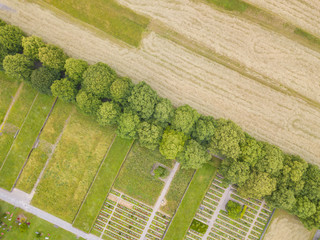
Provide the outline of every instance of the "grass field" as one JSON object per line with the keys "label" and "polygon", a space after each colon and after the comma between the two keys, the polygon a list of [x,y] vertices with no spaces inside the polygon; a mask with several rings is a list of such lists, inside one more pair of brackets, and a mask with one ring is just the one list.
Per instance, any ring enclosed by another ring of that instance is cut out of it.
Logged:
{"label": "grass field", "polygon": [[112,145],[104,162],[101,167],[95,180],[84,202],[76,219],[75,218],[74,226],[86,232],[89,232],[108,194],[123,162],[131,146],[133,141],[116,137],[116,138]]}
{"label": "grass field", "polygon": [[32,204],[48,212],[69,222],[72,222],[83,200],[103,158],[114,136],[114,129],[110,127],[100,127],[91,117],[85,116],[79,112],[73,113],[69,122],[65,129],[61,139],[39,184],[35,195],[32,201]]}
{"label": "grass field", "polygon": [[12,147],[6,159],[0,172],[0,186],[8,190],[11,190],[25,162],[40,131],[51,108],[54,101],[53,97],[41,94],[39,94],[26,119],[17,137],[13,143]]}
{"label": "grass field", "polygon": [[9,106],[12,100],[12,98],[17,90],[19,86],[19,82],[11,80],[1,71],[0,72],[0,117],[0,124],[1,124]]}
{"label": "grass field", "polygon": [[[115,0],[93,0],[89,1],[85,0],[40,0],[43,2],[50,4],[59,9],[82,21],[91,25],[133,46],[138,46],[142,38],[142,34],[146,29],[150,21],[145,17],[137,14],[131,10],[122,6]],[[40,2],[38,0],[34,2]]]}
{"label": "grass field", "polygon": [[[37,239],[35,233],[36,231],[41,232],[45,235],[40,238],[43,239],[49,235],[49,239],[60,240],[74,240],[78,239],[82,240],[84,238],[78,238],[73,234],[61,228],[57,228],[52,224],[46,221],[31,214],[13,206],[3,201],[0,201],[1,220],[5,222],[9,227],[12,223],[13,227],[10,232],[6,232],[3,239],[8,240],[28,240]],[[14,221],[20,214],[23,214],[31,224],[29,229],[25,232],[21,232],[18,228]],[[3,219],[3,215],[1,215],[6,212],[13,213],[12,221],[8,223],[7,219]]]}
{"label": "grass field", "polygon": [[158,149],[152,151],[142,147],[137,143],[135,143],[124,164],[115,183],[115,188],[120,191],[124,193],[149,205],[154,205],[164,185],[164,182],[158,179],[155,179],[150,173],[154,164],[158,162],[170,167],[174,166],[172,160],[166,160],[160,153]]}
{"label": "grass field", "polygon": [[172,221],[164,238],[164,240],[173,240],[171,239],[179,240],[183,239],[188,229],[199,206],[209,186],[210,186],[217,168],[210,164],[207,164],[198,170],[197,170],[183,199]]}
{"label": "grass field", "polygon": [[194,171],[195,170],[191,170],[179,169],[179,170],[174,177],[169,189],[169,190],[166,196],[166,201],[167,201],[165,206],[161,207],[161,210],[168,214],[172,216],[176,210],[187,187],[192,178]]}

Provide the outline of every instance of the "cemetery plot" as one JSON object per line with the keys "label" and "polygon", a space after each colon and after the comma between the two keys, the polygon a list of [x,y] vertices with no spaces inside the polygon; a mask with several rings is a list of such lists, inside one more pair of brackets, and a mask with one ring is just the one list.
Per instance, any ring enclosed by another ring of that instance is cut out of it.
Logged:
{"label": "cemetery plot", "polygon": [[[266,202],[253,199],[245,199],[237,194],[237,190],[232,186],[224,186],[221,176],[217,175],[213,181],[196,213],[194,221],[198,221],[199,222],[198,226],[203,225],[202,229],[207,229],[202,232],[200,227],[196,228],[191,225],[184,239],[193,240],[199,240],[203,239],[214,240],[259,240],[268,221],[271,216],[272,212],[265,203]],[[241,216],[235,219],[230,217],[226,209],[226,205],[230,200],[241,205],[242,209]]]}
{"label": "cemetery plot", "polygon": [[[152,208],[116,190],[111,190],[97,218],[92,230],[92,233],[104,239],[114,239],[121,240],[126,239],[135,240],[140,238],[148,222],[152,212]],[[157,212],[147,232],[146,239],[153,240],[159,240],[162,238],[166,228],[171,218],[161,212]]]}

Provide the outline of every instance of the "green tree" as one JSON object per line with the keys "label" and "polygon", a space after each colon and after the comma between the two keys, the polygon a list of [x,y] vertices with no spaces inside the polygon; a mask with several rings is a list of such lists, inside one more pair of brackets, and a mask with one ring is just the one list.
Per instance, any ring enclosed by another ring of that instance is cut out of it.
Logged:
{"label": "green tree", "polygon": [[283,153],[279,148],[268,143],[263,143],[263,149],[262,147],[263,152],[262,155],[263,157],[259,160],[255,166],[260,172],[265,172],[273,175],[277,175],[283,167],[284,154]]}
{"label": "green tree", "polygon": [[88,68],[89,66],[87,62],[83,60],[79,59],[69,58],[66,61],[65,66],[66,72],[66,76],[76,84],[76,85],[81,83],[83,79],[83,77],[82,79],[84,73]]}
{"label": "green tree", "polygon": [[78,106],[81,111],[88,115],[96,115],[96,114],[99,109],[101,104],[102,104],[101,100],[92,94],[87,92],[83,90],[80,90],[76,97],[76,101]]}
{"label": "green tree", "polygon": [[316,228],[314,229],[319,229],[320,227],[320,203],[319,201],[315,213],[309,217],[308,218],[300,219],[306,228],[310,230]]}
{"label": "green tree", "polygon": [[18,54],[14,55],[10,55],[6,56],[3,62],[3,67],[5,71],[8,76],[14,79],[21,80],[30,81],[30,78],[34,64],[32,60],[31,60],[27,57],[21,54]]}
{"label": "green tree", "polygon": [[154,171],[154,176],[156,179],[161,178],[165,178],[169,175],[169,171],[165,168],[161,166],[157,167]]}
{"label": "green tree", "polygon": [[245,140],[246,141],[241,142],[240,145],[240,153],[241,151],[239,158],[240,156],[241,161],[243,161],[247,163],[251,166],[255,166],[257,162],[257,161],[261,159],[263,155],[262,156],[263,151],[262,150],[263,144],[260,142],[259,142],[247,134],[246,133]]}
{"label": "green tree", "polygon": [[162,127],[155,124],[144,121],[140,123],[137,130],[138,134],[139,141],[141,146],[145,147],[152,150],[156,149],[159,145],[163,132],[163,131]]}
{"label": "green tree", "polygon": [[266,196],[268,196],[272,194],[272,192],[276,190],[276,186],[277,182],[276,179],[271,177],[268,173],[262,172],[252,172],[249,178],[239,189],[239,193],[245,197],[256,198],[260,199]]}
{"label": "green tree", "polygon": [[239,219],[241,215],[242,210],[242,206],[238,203],[231,200],[229,200],[226,206],[226,209],[229,217],[236,220],[237,219]]}
{"label": "green tree", "polygon": [[45,44],[41,38],[36,36],[31,36],[29,37],[23,37],[22,40],[23,51],[24,55],[28,56],[30,59],[35,60],[39,60],[39,49],[46,46],[45,45]]}
{"label": "green tree", "polygon": [[296,203],[296,199],[293,191],[289,189],[285,188],[282,187],[273,192],[271,196],[269,196],[266,198],[268,203],[274,207],[280,208],[283,209],[290,211],[294,207]]}
{"label": "green tree", "polygon": [[117,133],[120,137],[129,139],[133,139],[137,137],[137,129],[140,122],[140,120],[139,116],[131,112],[125,112],[120,115],[120,117],[118,123]]}
{"label": "green tree", "polygon": [[204,144],[207,144],[210,140],[213,135],[214,135],[215,127],[216,123],[213,117],[209,116],[205,116],[201,115],[197,122],[195,124],[195,128],[192,134],[192,137],[198,141]]}
{"label": "green tree", "polygon": [[0,20],[0,27],[7,25],[7,23],[1,19]]}
{"label": "green tree", "polygon": [[199,119],[200,115],[199,113],[188,105],[184,105],[179,107],[178,107],[175,112],[173,119],[171,123],[172,124],[172,128],[178,131],[180,131],[187,135],[190,135],[194,128],[196,121]]}
{"label": "green tree", "polygon": [[6,48],[9,52],[13,54],[17,53],[22,52],[22,41],[23,33],[19,27],[10,25],[0,26],[0,45],[1,45]]}
{"label": "green tree", "polygon": [[9,55],[9,52],[6,47],[4,47],[1,43],[0,46],[0,65],[4,64],[3,63],[4,58],[8,55]]}
{"label": "green tree", "polygon": [[112,101],[108,102],[104,102],[100,107],[100,108],[97,113],[97,120],[100,125],[104,126],[109,125],[116,124],[118,120],[121,113],[121,109],[119,105],[116,103]]}
{"label": "green tree", "polygon": [[207,149],[196,141],[192,139],[188,141],[187,141],[182,152],[178,155],[178,161],[182,164],[182,168],[189,169],[189,168],[198,169],[200,168],[211,159],[211,155],[208,153]]}
{"label": "green tree", "polygon": [[209,144],[209,148],[213,153],[221,155],[228,158],[237,159],[240,155],[241,151],[240,146],[245,140],[245,135],[241,128],[233,122],[229,120],[222,119],[218,119],[216,123],[216,127],[213,135]]}
{"label": "green tree", "polygon": [[111,85],[110,90],[111,98],[115,101],[123,105],[126,105],[129,97],[134,86],[130,78],[117,78]]}
{"label": "green tree", "polygon": [[39,59],[43,64],[44,66],[52,68],[57,70],[60,71],[64,70],[65,63],[67,58],[67,56],[63,51],[62,49],[54,45],[48,44],[44,47],[39,48]]}
{"label": "green tree", "polygon": [[51,88],[50,88],[54,81],[60,79],[60,74],[57,70],[48,68],[46,67],[40,67],[40,68],[33,71],[31,75],[31,82],[34,88],[36,89],[40,92],[46,94],[51,94]]}
{"label": "green tree", "polygon": [[282,177],[285,177],[289,179],[294,182],[300,182],[305,171],[307,170],[308,166],[307,162],[298,156],[291,155],[285,154],[284,157],[284,163],[283,172],[282,170],[284,176]]}
{"label": "green tree", "polygon": [[51,86],[51,91],[53,96],[58,97],[64,101],[67,102],[71,102],[75,101],[76,96],[78,92],[74,83],[69,80],[70,79],[65,78],[63,79],[54,81],[54,82]]}
{"label": "green tree", "polygon": [[295,205],[293,209],[294,214],[301,218],[307,218],[311,216],[315,213],[316,213],[316,206],[308,197],[304,196],[302,197],[298,197]]}
{"label": "green tree", "polygon": [[170,128],[167,128],[164,132],[161,140],[159,149],[161,154],[167,158],[168,159],[175,159],[180,152],[184,150],[183,149],[186,139],[186,136],[182,133]]}
{"label": "green tree", "polygon": [[251,172],[250,167],[247,162],[242,162],[231,159],[227,159],[222,162],[222,163],[219,170],[222,175],[232,183],[241,186],[247,181],[249,177]]}
{"label": "green tree", "polygon": [[89,66],[87,70],[84,72],[83,76],[83,80],[82,87],[89,93],[93,94],[99,98],[109,98],[110,96],[110,87],[113,82],[116,78],[116,74],[113,69],[112,69],[106,64],[100,62],[93,65]]}
{"label": "green tree", "polygon": [[170,100],[165,98],[160,98],[159,102],[156,104],[154,112],[154,117],[158,123],[162,124],[162,125],[166,124],[171,121],[174,115],[174,108]]}
{"label": "green tree", "polygon": [[131,95],[128,99],[129,107],[143,119],[145,120],[149,119],[153,115],[155,106],[159,100],[159,98],[156,92],[147,84],[143,81],[134,86],[133,91],[132,89]]}
{"label": "green tree", "polygon": [[311,164],[308,164],[308,167],[304,175],[303,174],[303,179],[305,182],[305,184],[301,192],[302,194],[306,196],[310,199],[314,201],[318,200],[319,202],[320,198],[320,171],[319,167],[316,166]]}

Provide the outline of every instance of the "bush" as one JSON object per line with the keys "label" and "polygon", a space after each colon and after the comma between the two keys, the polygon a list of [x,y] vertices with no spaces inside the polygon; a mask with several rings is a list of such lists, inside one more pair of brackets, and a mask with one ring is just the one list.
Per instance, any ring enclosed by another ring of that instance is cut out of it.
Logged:
{"label": "bush", "polygon": [[46,67],[40,67],[40,68],[33,71],[31,75],[31,82],[34,88],[36,89],[40,92],[46,94],[51,94],[51,86],[55,80],[61,79],[60,78],[60,74],[57,70]]}
{"label": "bush", "polygon": [[164,178],[168,176],[169,175],[169,171],[165,168],[161,166],[157,167],[154,171],[154,176],[156,179],[160,178]]}
{"label": "bush", "polygon": [[20,80],[30,81],[30,78],[34,64],[32,60],[31,60],[27,57],[21,54],[17,54],[15,55],[10,55],[6,56],[3,62],[3,67],[7,75],[13,79]]}
{"label": "bush", "polygon": [[240,215],[240,219],[242,219],[247,209],[247,205],[244,205],[243,209],[242,210]]}
{"label": "bush", "polygon": [[191,229],[199,233],[204,234],[205,234],[208,228],[208,225],[205,224],[195,219],[194,218],[191,224],[190,229]]}
{"label": "bush", "polygon": [[39,59],[43,64],[44,66],[52,68],[57,70],[60,71],[64,70],[65,63],[67,58],[67,56],[63,51],[63,50],[58,47],[54,45],[49,44],[39,49]]}
{"label": "bush", "polygon": [[0,28],[0,44],[4,46],[9,52],[13,54],[16,53],[21,53],[22,51],[22,41],[23,33],[20,28],[10,25],[6,25],[1,27]]}
{"label": "bush", "polygon": [[229,200],[226,206],[226,209],[229,217],[233,219],[237,219],[241,217],[242,207],[240,204],[231,200]]}

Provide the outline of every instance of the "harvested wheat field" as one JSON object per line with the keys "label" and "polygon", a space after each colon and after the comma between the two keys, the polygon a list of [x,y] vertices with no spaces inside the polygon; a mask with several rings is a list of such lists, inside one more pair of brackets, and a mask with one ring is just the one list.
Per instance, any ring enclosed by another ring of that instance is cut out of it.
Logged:
{"label": "harvested wheat field", "polygon": [[265,9],[274,13],[280,16],[286,20],[301,28],[306,30],[311,33],[317,36],[320,36],[320,1],[316,0],[289,0],[291,1],[285,0],[246,0],[246,1],[260,8]]}
{"label": "harvested wheat field", "polygon": [[[99,37],[81,25],[59,18],[47,10],[43,10],[38,5],[25,3],[14,0],[0,0],[0,3],[6,4],[15,11],[1,11],[1,16],[6,20],[21,27],[27,33],[37,35],[52,43],[59,45],[71,56],[82,58],[91,63],[101,61],[108,63],[121,74],[131,77],[135,82],[144,80],[157,90],[160,95],[171,99],[176,106],[186,103],[197,109],[201,113],[221,117],[229,118],[236,122],[248,132],[259,139],[268,141],[279,146],[286,151],[298,154],[304,157],[307,161],[319,164],[320,154],[320,112],[318,107],[309,104],[300,98],[282,92],[269,87],[215,62],[186,49],[152,32],[144,38],[139,49],[134,48],[105,39]],[[314,63],[319,63],[315,60],[304,64],[301,68],[296,70],[303,77],[308,71],[308,67],[315,67]],[[309,91],[316,90],[316,82],[313,86],[308,86]],[[308,49],[301,58],[308,58]]]}
{"label": "harvested wheat field", "polygon": [[313,231],[308,231],[298,219],[298,218],[282,210],[277,209],[273,217],[273,219],[263,239],[264,240],[311,240],[315,232]]}

